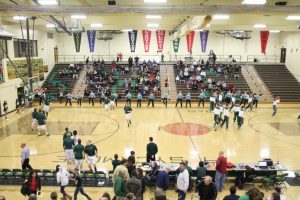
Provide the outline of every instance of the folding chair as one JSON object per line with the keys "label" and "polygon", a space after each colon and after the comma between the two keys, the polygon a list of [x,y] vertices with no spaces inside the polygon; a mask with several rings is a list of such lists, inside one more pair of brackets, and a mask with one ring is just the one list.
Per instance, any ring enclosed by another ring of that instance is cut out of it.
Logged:
{"label": "folding chair", "polygon": [[23,171],[20,169],[12,169],[12,170],[14,177],[14,183],[17,184],[23,184],[25,181],[27,177],[25,177],[25,175],[24,171]]}
{"label": "folding chair", "polygon": [[42,170],[44,182],[42,183],[45,185],[51,186],[52,185],[56,185],[56,176],[54,171],[53,170],[49,170],[46,169]]}
{"label": "folding chair", "polygon": [[4,177],[4,181],[5,179],[4,183],[8,185],[13,184],[14,182],[14,177],[15,179],[14,174],[10,169],[2,169],[2,173]]}
{"label": "folding chair", "polygon": [[85,178],[83,179],[85,184],[83,185],[90,186],[95,186],[96,184],[96,180],[95,175],[92,171],[88,170],[81,172],[85,175],[83,177]]}

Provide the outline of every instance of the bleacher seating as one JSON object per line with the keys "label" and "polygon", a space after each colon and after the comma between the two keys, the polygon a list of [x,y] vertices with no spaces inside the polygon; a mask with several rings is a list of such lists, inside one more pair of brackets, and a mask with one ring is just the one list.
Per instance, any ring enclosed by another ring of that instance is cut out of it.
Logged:
{"label": "bleacher seating", "polygon": [[264,82],[273,96],[280,96],[280,100],[283,102],[299,102],[300,100],[300,84],[293,75],[287,68],[286,66],[282,65],[256,65],[254,66],[257,72]]}
{"label": "bleacher seating", "polygon": [[[65,94],[72,91],[76,83],[77,79],[73,79],[72,75],[73,74],[69,71],[68,75],[64,76],[60,76],[59,73],[59,71],[63,71],[64,69],[68,69],[70,64],[55,64],[55,65],[45,81],[44,82],[42,88],[47,88],[47,96],[53,99],[57,99],[58,95],[58,90],[59,90]],[[78,74],[78,76],[80,75],[81,71],[81,69]]]}
{"label": "bleacher seating", "polygon": [[[210,97],[212,95],[211,94],[207,88],[208,83],[207,82],[207,78],[209,77],[215,80],[215,82],[222,81],[226,82],[227,86],[227,88],[231,87],[237,90],[245,91],[249,91],[250,89],[241,72],[239,71],[234,73],[234,75],[227,75],[225,80],[225,76],[223,73],[219,73],[213,70],[205,69],[206,75],[206,80],[204,81],[205,89],[205,93],[206,97]],[[182,92],[184,96],[189,92],[190,92],[193,101],[197,100],[199,95],[201,91],[201,83],[197,82],[198,90],[192,90],[191,88],[187,88],[186,84],[185,84],[188,79],[189,78],[185,78],[181,81],[176,83],[177,87],[177,91],[181,91]],[[182,68],[178,68],[175,64],[174,67],[175,77],[180,74],[180,71],[184,69]],[[194,74],[195,76],[195,72],[191,73],[190,71],[190,75]]]}

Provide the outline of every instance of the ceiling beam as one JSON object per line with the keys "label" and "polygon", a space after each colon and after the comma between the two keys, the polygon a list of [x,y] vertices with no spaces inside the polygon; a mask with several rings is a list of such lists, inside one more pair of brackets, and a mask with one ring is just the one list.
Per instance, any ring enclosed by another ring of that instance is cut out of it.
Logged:
{"label": "ceiling beam", "polygon": [[51,14],[49,17],[60,27],[67,33],[71,36],[72,35],[70,31],[68,30],[66,26],[65,26],[58,20],[53,16]]}
{"label": "ceiling beam", "polygon": [[52,15],[59,14],[59,15],[68,14],[78,13],[95,14],[151,14],[154,12],[157,14],[173,15],[177,14],[194,15],[201,15],[218,13],[241,14],[283,14],[298,13],[300,9],[300,6],[284,6],[252,5],[254,6],[234,5],[184,5],[176,6],[178,5],[170,6],[172,5],[156,6],[103,6],[75,5],[68,5],[40,7],[38,6],[27,6],[23,5],[19,6],[13,5],[0,6],[0,12],[7,15],[12,15],[16,13],[16,12],[37,15]]}

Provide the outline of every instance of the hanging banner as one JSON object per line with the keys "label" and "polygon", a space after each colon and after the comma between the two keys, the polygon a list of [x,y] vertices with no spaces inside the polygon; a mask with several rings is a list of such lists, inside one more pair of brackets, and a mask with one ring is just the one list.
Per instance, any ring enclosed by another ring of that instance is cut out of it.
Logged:
{"label": "hanging banner", "polygon": [[80,52],[81,40],[82,33],[73,33],[74,40],[76,52]]}
{"label": "hanging banner", "polygon": [[146,30],[142,30],[143,40],[144,44],[144,48],[145,52],[149,52],[150,43],[151,39],[151,31]]}
{"label": "hanging banner", "polygon": [[261,53],[266,54],[266,49],[268,41],[269,35],[269,31],[260,31],[261,48]]}
{"label": "hanging banner", "polygon": [[175,53],[177,53],[179,49],[180,38],[175,38],[177,39],[173,40],[173,49]]}
{"label": "hanging banner", "polygon": [[135,52],[136,45],[137,35],[137,30],[133,30],[128,32],[130,46],[131,52]]}
{"label": "hanging banner", "polygon": [[163,50],[164,42],[165,34],[165,30],[157,30],[156,33],[157,42],[158,50],[157,52],[162,52]]}
{"label": "hanging banner", "polygon": [[94,52],[95,41],[96,35],[96,31],[94,30],[87,30],[87,34],[89,46],[90,52]]}
{"label": "hanging banner", "polygon": [[200,38],[202,51],[203,52],[207,51],[206,50],[207,43],[209,32],[208,30],[204,31],[200,31]]}
{"label": "hanging banner", "polygon": [[190,52],[191,54],[193,45],[194,37],[195,32],[193,31],[191,32],[186,35],[187,45],[188,52]]}

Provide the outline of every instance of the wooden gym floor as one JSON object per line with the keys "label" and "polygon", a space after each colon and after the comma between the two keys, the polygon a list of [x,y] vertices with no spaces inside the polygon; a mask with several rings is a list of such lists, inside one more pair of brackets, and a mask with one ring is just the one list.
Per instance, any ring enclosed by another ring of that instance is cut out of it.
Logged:
{"label": "wooden gym floor", "polygon": [[[151,135],[158,145],[159,151],[158,155],[164,162],[170,162],[177,157],[181,157],[196,168],[198,161],[205,158],[211,160],[216,159],[219,151],[223,150],[227,156],[229,161],[235,163],[254,163],[265,157],[271,157],[275,162],[279,161],[290,171],[300,169],[300,127],[297,118],[300,113],[300,104],[279,104],[277,116],[271,118],[272,104],[263,104],[252,112],[246,112],[244,124],[239,131],[234,123],[231,116],[228,130],[219,128],[215,131],[212,127],[213,123],[213,114],[209,113],[207,107],[203,110],[197,108],[195,103],[191,108],[175,108],[174,104],[170,104],[168,109],[157,103],[155,108],[147,108],[145,102],[142,108],[135,108],[136,104],[132,103],[133,110],[132,115],[132,126],[127,127],[123,109],[124,103],[119,103],[117,110],[105,112],[103,107],[98,104],[93,107],[85,103],[79,108],[74,102],[73,107],[64,107],[64,104],[52,103],[47,122],[49,137],[43,135],[39,137],[36,131],[31,130],[31,110],[26,109],[19,116],[12,112],[8,116],[9,120],[0,119],[0,168],[21,168],[20,159],[20,143],[25,142],[31,151],[30,164],[37,169],[54,169],[57,164],[66,165],[62,144],[62,135],[66,126],[72,131],[77,129],[79,137],[85,144],[88,139],[92,140],[99,149],[99,157],[97,163],[98,168],[111,169],[111,160],[114,154],[118,153],[120,157],[127,157],[131,150],[135,150],[138,162],[144,162],[146,145]],[[20,187],[12,186],[0,186],[0,195],[5,195],[8,200],[25,199],[20,193]],[[296,200],[300,194],[300,187],[289,186],[287,190],[282,190],[289,200]],[[98,199],[103,192],[107,191],[113,194],[112,188],[86,188],[86,190],[94,199]],[[40,199],[49,199],[49,195],[53,191],[59,192],[59,187],[44,187]],[[176,199],[176,192],[168,191],[168,199]],[[148,190],[145,196],[145,200],[153,198],[152,192]],[[229,192],[221,192],[218,199],[222,199]],[[74,188],[67,188],[68,193],[73,193]],[[230,187],[231,183],[227,183],[226,189]],[[240,195],[246,191],[238,191]],[[79,199],[84,199],[79,194]],[[84,164],[85,170],[88,165]]]}

